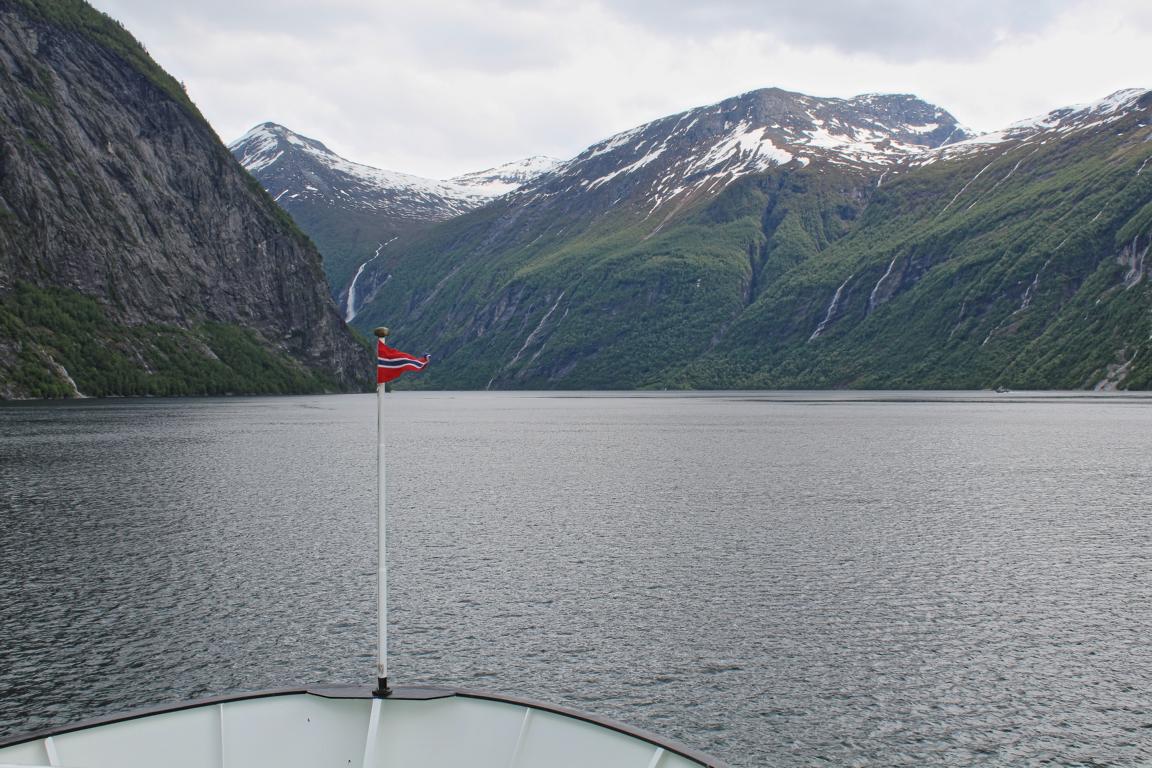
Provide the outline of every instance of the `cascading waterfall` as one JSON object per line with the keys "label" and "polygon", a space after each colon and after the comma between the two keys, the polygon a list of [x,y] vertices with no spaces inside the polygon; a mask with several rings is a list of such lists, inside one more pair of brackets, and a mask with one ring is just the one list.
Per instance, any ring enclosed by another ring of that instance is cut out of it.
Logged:
{"label": "cascading waterfall", "polygon": [[395,240],[395,236],[386,243],[379,243],[374,255],[369,259],[360,265],[356,273],[349,286],[346,299],[346,311],[345,322],[350,324],[357,314],[356,307],[356,286],[357,282],[367,266],[373,261],[380,256],[382,249]]}
{"label": "cascading waterfall", "polygon": [[1023,294],[1021,304],[1012,314],[1016,315],[1028,309],[1039,285],[1040,277],[1050,264],[1051,260],[1049,257],[1040,268]]}
{"label": "cascading waterfall", "polygon": [[996,162],[994,160],[985,166],[978,172],[964,185],[941,211],[937,214],[935,218],[938,218],[946,212],[952,205],[968,188],[976,180]]}
{"label": "cascading waterfall", "polygon": [[869,297],[869,313],[875,310],[877,303],[877,296],[883,284],[892,273],[896,262],[899,257],[897,256],[892,259],[883,275],[876,284],[872,290]]}
{"label": "cascading waterfall", "polygon": [[809,341],[814,340],[820,336],[833,318],[844,290],[847,285],[854,277],[854,272],[838,287],[828,307],[824,318],[817,327],[809,338]]}
{"label": "cascading waterfall", "polygon": [[[544,315],[540,321],[534,329],[528,336],[521,347],[511,360],[501,370],[506,370],[516,364],[523,354],[529,347],[539,334],[549,319],[557,309],[564,297],[566,290],[563,290],[559,295],[551,307]],[[496,380],[496,375],[488,381],[484,391],[489,391]],[[567,311],[565,314],[561,319],[567,316]],[[540,350],[537,350],[538,357]]]}
{"label": "cascading waterfall", "polygon": [[509,363],[504,367],[508,368],[515,364],[536,338],[548,320],[555,311],[564,297],[566,290],[559,293],[559,295],[551,307],[545,314],[535,328],[529,335],[524,342],[522,346]]}

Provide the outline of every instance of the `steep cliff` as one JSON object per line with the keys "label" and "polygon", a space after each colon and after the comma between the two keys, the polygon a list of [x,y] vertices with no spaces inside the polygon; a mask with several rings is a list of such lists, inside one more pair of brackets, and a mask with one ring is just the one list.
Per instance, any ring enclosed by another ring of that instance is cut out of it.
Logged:
{"label": "steep cliff", "polygon": [[0,396],[277,392],[360,389],[369,376],[369,357],[348,331],[329,296],[316,249],[233,158],[184,93],[119,24],[78,0],[0,0]]}

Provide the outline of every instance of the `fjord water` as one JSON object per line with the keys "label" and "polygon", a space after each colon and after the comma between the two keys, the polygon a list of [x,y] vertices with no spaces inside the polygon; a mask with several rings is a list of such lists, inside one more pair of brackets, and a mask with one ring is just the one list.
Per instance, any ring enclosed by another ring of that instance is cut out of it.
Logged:
{"label": "fjord water", "polygon": [[[392,394],[388,401],[393,678],[401,683],[432,682],[526,695],[620,719],[714,753],[736,766],[878,765],[1138,765],[1152,763],[1152,486],[1149,459],[1152,401],[1143,397],[893,393],[737,393],[693,395]],[[125,709],[217,693],[314,682],[371,682],[374,638],[374,396],[30,403],[0,407],[0,734],[10,735]]]}

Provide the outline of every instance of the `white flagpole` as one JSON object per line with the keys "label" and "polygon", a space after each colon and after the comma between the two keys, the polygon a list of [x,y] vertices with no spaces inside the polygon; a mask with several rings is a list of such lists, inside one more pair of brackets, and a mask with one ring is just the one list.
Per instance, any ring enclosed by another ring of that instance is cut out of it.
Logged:
{"label": "white flagpole", "polygon": [[[377,522],[378,544],[378,625],[377,687],[373,692],[374,696],[385,697],[392,693],[388,685],[387,652],[387,580],[386,535],[386,466],[384,416],[384,397],[387,391],[387,383],[377,384],[378,435],[378,513]],[[373,331],[382,343],[389,334],[389,328],[379,327]]]}

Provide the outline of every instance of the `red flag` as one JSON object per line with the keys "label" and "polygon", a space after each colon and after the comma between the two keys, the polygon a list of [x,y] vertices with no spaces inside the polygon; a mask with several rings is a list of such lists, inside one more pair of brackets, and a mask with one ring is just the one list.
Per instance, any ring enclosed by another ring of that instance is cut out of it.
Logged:
{"label": "red flag", "polygon": [[406,371],[421,371],[429,361],[430,356],[416,357],[387,346],[383,340],[378,340],[377,384],[385,383],[394,380]]}

